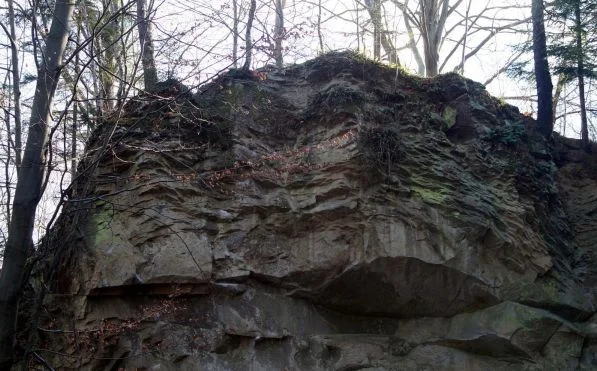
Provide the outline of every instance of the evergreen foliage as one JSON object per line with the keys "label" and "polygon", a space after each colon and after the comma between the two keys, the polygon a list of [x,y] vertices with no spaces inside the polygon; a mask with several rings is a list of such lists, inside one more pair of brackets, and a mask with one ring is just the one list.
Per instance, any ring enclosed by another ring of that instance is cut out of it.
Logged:
{"label": "evergreen foliage", "polygon": [[591,0],[555,0],[549,12],[555,31],[552,35],[548,49],[548,55],[554,57],[555,61],[554,72],[562,76],[567,82],[572,83],[576,82],[579,96],[579,108],[581,119],[581,142],[584,149],[589,149],[588,123],[585,87],[585,79],[595,79],[597,75],[597,66],[595,62],[597,55],[597,38],[594,31],[597,26],[597,3]]}
{"label": "evergreen foliage", "polygon": [[[595,62],[597,58],[597,35],[594,31],[597,26],[597,3],[589,0],[556,0],[548,11],[554,32],[551,33],[548,48],[548,55],[555,57],[556,64],[552,70],[557,74],[563,74],[569,77],[577,77],[581,75],[590,78],[597,78],[597,66]],[[576,25],[575,14],[576,6],[580,11],[580,23]],[[579,71],[576,64],[581,58],[584,63],[583,69]],[[576,43],[576,33],[580,34],[581,43],[580,48]]]}

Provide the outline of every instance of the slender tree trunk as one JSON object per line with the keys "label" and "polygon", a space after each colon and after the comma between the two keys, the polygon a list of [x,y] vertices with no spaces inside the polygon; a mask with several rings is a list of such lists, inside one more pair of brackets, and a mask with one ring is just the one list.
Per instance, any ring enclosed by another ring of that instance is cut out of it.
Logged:
{"label": "slender tree trunk", "polygon": [[561,95],[564,87],[568,81],[565,75],[561,73],[558,77],[558,81],[557,81],[555,90],[553,95],[552,104],[552,116],[555,123],[557,116],[558,103],[559,105]]}
{"label": "slender tree trunk", "polygon": [[151,23],[148,18],[149,14],[146,14],[147,9],[146,0],[137,0],[137,19],[140,45],[141,47],[141,55],[145,90],[152,90],[156,85],[158,81],[157,74],[157,70],[155,64],[153,42],[152,36]]}
{"label": "slender tree trunk", "polygon": [[[71,183],[73,182],[76,176],[77,166],[77,143],[78,121],[78,111],[79,103],[77,98],[78,96],[78,88],[77,84],[80,74],[80,54],[75,54],[74,69],[75,77],[73,80],[72,93],[75,100],[73,103],[72,119],[71,134]],[[78,45],[80,41],[81,28],[79,24],[77,28],[76,39]]]}
{"label": "slender tree trunk", "polygon": [[[115,93],[115,80],[114,75],[117,75],[117,41],[119,29],[117,21],[117,18],[111,20],[105,25],[100,33],[101,43],[103,47],[98,55],[102,63],[102,68],[99,72],[102,97],[101,95],[102,110],[109,113],[114,108],[114,104],[116,100]],[[103,0],[103,9],[107,14],[107,18],[111,18],[119,10],[117,0]]]}
{"label": "slender tree trunk", "polygon": [[372,22],[374,26],[374,34],[373,38],[374,42],[374,59],[379,61],[381,58],[381,49],[382,47],[387,56],[389,62],[393,64],[399,64],[399,60],[397,51],[386,29],[383,25],[380,0],[372,0],[374,1],[365,3],[369,5],[367,8]]}
{"label": "slender tree trunk", "polygon": [[256,0],[251,0],[251,3],[249,11],[246,29],[246,34],[245,38],[246,46],[246,50],[245,61],[243,66],[243,70],[249,70],[251,66],[252,56],[252,49],[253,49],[251,36],[252,24],[254,19],[256,8]]}
{"label": "slender tree trunk", "polygon": [[[319,44],[320,54],[324,54],[324,48],[322,31],[321,27],[322,11],[322,0],[318,0],[318,10],[317,27],[317,31]],[[358,42],[358,28],[357,30],[357,44]]]}
{"label": "slender tree trunk", "polygon": [[[13,166],[11,162],[11,142],[10,139],[7,143],[7,151],[6,160],[4,163],[4,177],[5,199],[6,224],[10,224],[11,217],[12,187],[12,183],[10,174],[12,170]],[[11,125],[10,123],[11,117],[9,114],[5,114],[5,123],[7,131],[10,133],[11,129]],[[5,238],[3,238],[3,242],[6,242]]]}
{"label": "slender tree trunk", "polygon": [[13,0],[8,0],[10,31],[11,56],[12,72],[14,116],[14,131],[15,137],[14,141],[15,151],[15,164],[18,172],[21,166],[22,152],[22,124],[20,98],[21,94],[20,89],[20,78],[19,74],[20,64],[19,64],[17,39],[15,27],[15,17]]}
{"label": "slender tree trunk", "polygon": [[361,49],[360,44],[361,46],[360,39],[360,19],[359,6],[359,2],[356,0],[354,0],[355,5],[356,21],[356,30],[357,46],[357,50],[359,53]]}
{"label": "slender tree trunk", "polygon": [[428,77],[435,77],[438,73],[438,64],[439,54],[437,50],[437,45],[433,44],[433,40],[428,40],[425,36],[424,39],[424,48],[425,54],[424,52],[425,60],[425,75]]}
{"label": "slender tree trunk", "polygon": [[88,10],[88,5],[86,1],[82,1],[79,9],[81,12],[80,29],[84,38],[91,41],[89,45],[89,51],[91,62],[89,66],[93,90],[93,107],[95,111],[94,114],[95,117],[101,116],[102,108],[100,102],[100,87],[98,73],[99,75],[99,66],[97,62],[98,55],[96,54],[96,50],[98,50],[98,45],[99,39],[95,37],[91,38],[90,33],[94,31],[84,28],[89,27],[97,21],[96,19],[91,19],[91,16]]}
{"label": "slender tree trunk", "polygon": [[579,92],[581,123],[581,144],[582,148],[588,151],[590,148],[590,144],[588,132],[588,125],[586,107],[584,72],[584,55],[582,35],[580,0],[575,1],[575,32],[576,46],[578,55],[577,64],[577,72]]}
{"label": "slender tree trunk", "polygon": [[366,0],[365,3],[368,12],[373,26],[373,59],[377,61],[381,59],[380,45],[381,39],[380,37],[381,33],[381,7],[380,0]]}
{"label": "slender tree trunk", "polygon": [[[116,52],[117,58],[118,74],[120,78],[118,82],[118,86],[116,96],[116,106],[119,110],[123,105],[126,98],[126,94],[128,91],[128,85],[127,81],[129,80],[128,72],[127,45],[126,38],[120,36],[118,41],[119,49],[117,53]],[[125,18],[121,17],[119,20],[119,34],[122,35],[127,34],[129,26],[125,26]]]}
{"label": "slender tree trunk", "polygon": [[283,68],[283,41],[285,32],[284,31],[284,11],[283,11],[285,0],[275,0],[276,16],[274,36],[274,57],[277,69]]}
{"label": "slender tree trunk", "polygon": [[372,8],[370,8],[371,18],[373,22],[373,46],[374,60],[379,61],[381,60],[380,41],[381,18],[380,9],[380,5],[379,0],[373,0]]}
{"label": "slender tree trunk", "polygon": [[32,237],[36,207],[40,199],[46,164],[45,154],[49,138],[49,124],[51,120],[51,105],[62,67],[62,60],[66,46],[70,29],[69,23],[74,5],[73,0],[57,0],[55,6],[51,25],[39,70],[32,108],[28,137],[14,198],[13,211],[0,279],[0,371],[9,370],[13,361],[13,350],[19,299],[26,275],[25,268],[26,260],[33,247]]}
{"label": "slender tree trunk", "polygon": [[234,68],[238,68],[238,47],[239,31],[238,33],[239,15],[238,0],[232,0],[233,14],[233,48],[232,52],[233,66]]}
{"label": "slender tree trunk", "polygon": [[417,22],[422,34],[425,48],[424,47],[426,74],[429,78],[435,76],[440,72],[439,63],[439,51],[442,43],[446,22],[449,15],[461,4],[463,0],[457,0],[450,6],[450,0],[419,0],[420,20]]}
{"label": "slender tree trunk", "polygon": [[417,64],[418,72],[419,75],[422,76],[425,74],[425,64],[421,56],[415,40],[414,32],[410,23],[410,19],[409,15],[407,11],[408,7],[408,0],[400,8],[402,12],[405,24],[405,27],[407,31],[409,39],[409,43],[408,45],[414,57]]}
{"label": "slender tree trunk", "polygon": [[[105,96],[103,78],[105,71],[102,70],[103,66],[103,55],[102,51],[104,48],[103,41],[101,37],[94,37],[93,44],[92,42],[94,60],[96,61],[96,69],[93,74],[93,84],[95,92],[94,97],[97,111],[96,113],[97,117],[103,117],[105,113],[103,100]],[[94,34],[96,30],[92,30],[92,34]]]}
{"label": "slender tree trunk", "polygon": [[457,70],[460,74],[464,74],[464,70],[466,59],[466,55],[467,39],[469,31],[469,18],[470,10],[472,2],[473,1],[469,0],[468,3],[466,10],[465,17],[465,31],[462,44],[461,62],[457,68]]}
{"label": "slender tree trunk", "polygon": [[71,135],[71,157],[71,167],[70,171],[71,179],[71,183],[75,179],[76,175],[77,167],[77,142],[78,120],[78,103],[73,104],[72,118]]}
{"label": "slender tree trunk", "polygon": [[[585,90],[584,76],[579,74],[578,78],[579,90],[580,109],[581,117],[581,144],[584,149],[588,151],[590,148],[590,144],[588,130],[588,125],[586,105]],[[579,68],[582,68],[582,63],[579,63]]]}
{"label": "slender tree trunk", "polygon": [[547,138],[551,137],[553,129],[553,122],[552,93],[553,87],[550,74],[547,56],[546,40],[543,16],[543,0],[532,0],[533,45],[534,63],[535,75],[537,88],[538,104],[537,124],[540,132]]}
{"label": "slender tree trunk", "polygon": [[397,50],[389,36],[387,32],[382,29],[381,36],[381,44],[388,58],[389,63],[394,64],[400,64],[400,60],[399,59]]}
{"label": "slender tree trunk", "polygon": [[421,0],[420,3],[423,33],[424,49],[426,73],[426,77],[432,77],[438,75],[439,53],[439,40],[441,37],[441,30],[438,29],[439,24],[438,7],[436,0]]}

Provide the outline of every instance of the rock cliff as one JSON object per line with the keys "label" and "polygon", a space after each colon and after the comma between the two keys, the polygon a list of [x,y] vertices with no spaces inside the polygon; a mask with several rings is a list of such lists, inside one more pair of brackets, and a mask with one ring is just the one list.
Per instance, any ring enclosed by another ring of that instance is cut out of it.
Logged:
{"label": "rock cliff", "polygon": [[177,83],[166,84],[161,91],[130,100],[123,114],[100,125],[90,140],[64,212],[39,252],[40,262],[32,274],[27,305],[36,309],[22,314],[22,346],[34,352],[29,365],[46,362],[57,369],[98,370],[554,370],[595,369],[597,365],[597,299],[597,157],[580,152],[575,141],[557,137],[550,143],[535,133],[533,120],[489,95],[481,84],[450,74],[424,80],[347,53],[333,53],[283,70],[231,71],[193,94]]}

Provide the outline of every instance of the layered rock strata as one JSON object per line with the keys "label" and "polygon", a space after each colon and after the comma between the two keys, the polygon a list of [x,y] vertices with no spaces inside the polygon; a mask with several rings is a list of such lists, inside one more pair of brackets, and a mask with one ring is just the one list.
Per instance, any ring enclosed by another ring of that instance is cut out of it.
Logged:
{"label": "layered rock strata", "polygon": [[90,141],[67,207],[43,250],[44,260],[31,277],[35,300],[46,289],[31,347],[46,361],[59,369],[262,370],[567,370],[597,368],[595,280],[597,276],[597,170],[594,157],[577,150],[575,142],[558,137],[550,144],[533,132],[533,120],[488,95],[481,84],[450,74],[431,79],[416,78],[348,53],[327,55],[283,70],[231,71],[192,96],[181,84],[128,102],[124,115],[101,125]]}

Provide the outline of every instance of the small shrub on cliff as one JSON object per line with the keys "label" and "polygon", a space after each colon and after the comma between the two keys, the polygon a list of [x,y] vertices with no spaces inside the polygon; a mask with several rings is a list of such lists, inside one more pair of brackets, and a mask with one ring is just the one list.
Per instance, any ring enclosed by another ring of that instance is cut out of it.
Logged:
{"label": "small shrub on cliff", "polygon": [[516,165],[515,178],[515,185],[519,193],[525,195],[531,195],[540,197],[544,200],[552,200],[553,196],[558,193],[554,178],[556,171],[552,163],[545,161],[538,161],[530,156],[521,156]]}
{"label": "small shrub on cliff", "polygon": [[178,80],[173,78],[169,78],[169,79],[159,82],[150,90],[150,94],[155,96],[156,95],[160,97],[171,97],[183,98],[191,99],[192,95],[189,87],[188,87]]}
{"label": "small shrub on cliff", "polygon": [[323,91],[316,94],[313,99],[311,105],[315,107],[330,108],[339,106],[344,107],[352,105],[361,104],[369,98],[361,91],[350,85],[340,83],[338,84],[333,84]]}
{"label": "small shrub on cliff", "polygon": [[396,127],[377,127],[365,129],[359,133],[357,144],[360,151],[363,155],[365,166],[369,166],[375,168],[385,174],[389,175],[391,169],[394,164],[398,163],[404,154],[401,135]]}
{"label": "small shrub on cliff", "polygon": [[484,139],[496,143],[500,143],[504,145],[513,147],[522,142],[527,141],[527,134],[525,128],[521,122],[511,123],[508,121],[506,121],[505,125],[494,128]]}

